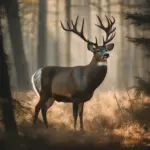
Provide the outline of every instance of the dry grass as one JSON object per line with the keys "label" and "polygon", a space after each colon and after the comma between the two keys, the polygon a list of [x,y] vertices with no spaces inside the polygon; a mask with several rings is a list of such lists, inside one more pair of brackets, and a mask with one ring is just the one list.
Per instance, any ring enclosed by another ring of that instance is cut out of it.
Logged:
{"label": "dry grass", "polygon": [[[149,112],[149,104],[150,100],[149,97],[139,98],[141,99],[136,99],[135,100],[133,91],[129,91],[129,97],[126,91],[115,91],[103,92],[99,93],[97,90],[94,97],[89,101],[85,103],[84,114],[85,128],[90,131],[93,130],[97,130],[100,128],[115,128],[125,123],[132,121],[132,119],[139,120],[144,118],[145,115],[145,121],[149,122],[148,116]],[[53,106],[48,110],[48,116],[49,122],[54,123],[61,123],[66,124],[71,130],[72,128],[73,119],[72,114],[72,104],[55,102]],[[35,93],[31,91],[27,92],[13,92],[13,96],[16,100],[21,101],[24,107],[28,107],[33,112],[34,112],[34,108],[36,104],[39,100],[39,97],[35,95]],[[25,117],[29,118],[30,113],[28,113]],[[40,118],[41,120],[41,115]]]}
{"label": "dry grass", "polygon": [[[112,129],[120,126],[125,123],[129,122],[133,119],[143,120],[144,116],[148,116],[148,109],[144,106],[148,103],[144,102],[145,99],[136,99],[135,101],[133,91],[130,91],[130,99],[129,97],[125,91],[114,91],[104,92],[98,93],[100,92],[96,91],[95,96],[89,101],[85,103],[84,112],[84,118],[85,126],[86,130],[90,131],[93,130],[97,131],[102,128],[107,128]],[[68,126],[72,130],[73,126],[72,105],[73,104],[55,102],[53,106],[49,109],[48,114],[49,122],[51,123],[64,124]],[[39,98],[36,96],[30,93],[30,95],[32,95],[32,110],[34,110],[34,107],[38,101]],[[148,117],[144,119],[146,120],[144,121],[149,121]],[[117,97],[114,97],[114,93],[115,95]],[[131,103],[132,105],[132,110],[131,107]],[[145,101],[148,101],[148,97],[147,100]],[[119,108],[118,106],[119,103]]]}
{"label": "dry grass", "polygon": [[[150,133],[148,127],[145,128],[145,124],[148,126],[150,120],[149,113],[150,115],[150,110],[146,107],[149,102],[149,97],[145,97],[141,99],[134,100],[134,96],[133,91],[129,91],[129,96],[126,91],[112,91],[100,93],[97,91],[91,101],[90,101],[85,104],[84,117],[85,133],[77,132],[73,132],[73,125],[72,108],[71,104],[59,103],[55,102],[53,106],[49,109],[48,114],[49,125],[50,125],[49,129],[45,129],[41,115],[37,125],[33,127],[32,122],[32,113],[37,102],[38,102],[38,98],[34,92],[30,91],[25,93],[23,92],[14,92],[13,95],[14,98],[27,103],[30,104],[31,112],[23,115],[19,118],[17,118],[18,125],[19,127],[20,135],[25,136],[32,137],[34,140],[40,137],[45,139],[49,142],[55,144],[70,144],[68,143],[77,144],[99,144],[97,145],[112,143],[118,143],[131,146],[143,143],[142,144],[148,145],[150,140]],[[130,108],[132,103],[132,109]],[[120,111],[121,108],[122,114]]]}
{"label": "dry grass", "polygon": [[122,128],[115,129],[113,132],[114,134],[122,137],[123,138],[122,143],[122,144],[127,145],[133,145],[142,143],[148,145],[150,144],[150,134],[149,130],[148,130],[143,126],[136,122],[133,122],[121,127]]}

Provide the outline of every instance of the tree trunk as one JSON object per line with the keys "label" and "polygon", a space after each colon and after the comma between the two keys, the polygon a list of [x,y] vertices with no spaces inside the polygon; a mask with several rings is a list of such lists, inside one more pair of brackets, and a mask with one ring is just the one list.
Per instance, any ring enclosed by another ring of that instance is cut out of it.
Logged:
{"label": "tree trunk", "polygon": [[22,37],[20,21],[19,14],[18,1],[16,0],[11,0],[11,7],[9,7],[8,2],[7,0],[6,0],[5,5],[6,13],[8,21],[8,25],[9,29],[11,42],[12,46],[13,55],[16,69],[17,82],[18,88],[22,89],[27,88],[29,88],[29,80],[28,67],[27,62],[25,58],[24,48],[23,45],[23,41]]}
{"label": "tree trunk", "polygon": [[8,68],[6,62],[6,56],[4,52],[3,44],[3,40],[1,28],[1,23],[0,26],[0,103],[2,107],[3,118],[3,122],[5,127],[5,131],[8,132],[14,133],[17,134],[17,128],[15,119],[13,109],[11,94],[10,87],[9,77],[8,72]]}
{"label": "tree trunk", "polygon": [[46,64],[46,49],[47,51],[46,40],[47,40],[46,37],[47,33],[46,35],[47,31],[46,32],[47,17],[46,18],[47,11],[47,0],[39,0],[39,6],[38,21],[39,22],[38,27],[38,44],[37,49],[38,47],[37,53],[38,51],[37,57],[38,55],[37,61],[38,59],[37,65],[38,63],[38,68],[44,67]]}
{"label": "tree trunk", "polygon": [[[3,36],[1,22],[1,17],[0,19],[0,105],[2,109],[3,121],[3,122],[5,129],[5,133],[3,137],[3,148],[1,149],[12,150],[26,150],[26,148],[24,144],[20,140],[17,129],[17,126],[15,118],[13,109],[11,93],[10,86],[9,74],[8,73],[7,59],[6,55],[4,51],[3,40]],[[0,4],[0,6],[0,11],[2,8]],[[1,15],[1,10],[0,12],[0,17]]]}
{"label": "tree trunk", "polygon": [[107,8],[108,16],[110,17],[111,12],[110,7],[110,0],[106,0],[107,2]]}
{"label": "tree trunk", "polygon": [[118,88],[120,89],[124,88],[124,83],[121,82],[123,78],[124,79],[126,80],[125,73],[126,75],[124,67],[124,63],[126,60],[124,58],[124,49],[126,45],[125,42],[124,37],[126,36],[124,32],[125,30],[124,31],[125,22],[123,17],[124,13],[123,15],[123,10],[124,2],[121,6],[120,4],[121,9],[120,7],[120,25],[121,29],[120,34],[120,47],[124,48],[121,50],[120,51],[122,52],[119,52],[118,57],[118,63],[119,61],[118,66],[118,70],[119,74],[117,75],[118,77]]}
{"label": "tree trunk", "polygon": [[59,28],[60,30],[59,25],[59,0],[56,0],[56,35],[55,48],[56,48],[55,51],[55,61],[56,65],[60,65],[60,61],[59,54],[60,53],[59,50],[59,31],[60,33]]}
{"label": "tree trunk", "polygon": [[[71,59],[71,39],[70,32],[67,32],[67,39],[66,37],[67,41],[66,39],[67,43],[67,65],[70,65],[71,61],[70,63]],[[71,8],[70,10],[71,4],[71,0],[66,0],[66,17],[69,22],[71,18]]]}

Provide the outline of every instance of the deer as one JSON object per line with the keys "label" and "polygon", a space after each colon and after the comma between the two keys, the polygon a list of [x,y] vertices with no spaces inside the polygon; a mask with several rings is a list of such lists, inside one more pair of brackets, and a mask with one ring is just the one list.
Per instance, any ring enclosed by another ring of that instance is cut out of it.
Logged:
{"label": "deer", "polygon": [[100,17],[97,14],[97,18],[100,24],[95,24],[96,26],[104,31],[107,37],[102,37],[103,41],[102,45],[98,45],[97,37],[95,37],[95,42],[88,40],[84,35],[84,17],[82,23],[81,30],[78,30],[77,27],[79,16],[77,16],[75,22],[73,22],[72,19],[70,24],[67,20],[67,29],[63,24],[61,20],[60,22],[61,26],[64,31],[74,33],[82,39],[87,43],[87,49],[93,53],[92,60],[86,65],[69,67],[63,66],[47,66],[39,69],[32,75],[31,80],[32,85],[35,92],[39,95],[40,99],[38,103],[37,103],[35,107],[35,111],[33,117],[33,124],[36,124],[39,112],[41,111],[43,120],[46,128],[48,128],[47,114],[47,110],[53,105],[55,101],[57,102],[72,103],[73,114],[74,122],[74,130],[76,130],[78,116],[80,120],[80,131],[84,131],[83,115],[84,103],[91,99],[97,87],[103,82],[105,77],[107,73],[107,60],[109,56],[109,51],[113,50],[114,46],[114,43],[109,43],[114,39],[116,32],[116,27],[113,27],[115,21],[114,17],[111,18],[105,15],[108,25],[104,26]]}

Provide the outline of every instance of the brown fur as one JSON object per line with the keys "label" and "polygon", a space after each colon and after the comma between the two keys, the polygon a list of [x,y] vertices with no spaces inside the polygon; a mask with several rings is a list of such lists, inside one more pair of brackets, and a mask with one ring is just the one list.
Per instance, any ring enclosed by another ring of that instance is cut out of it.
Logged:
{"label": "brown fur", "polygon": [[61,21],[61,25],[62,27],[65,31],[69,31],[75,33],[88,43],[87,48],[93,53],[93,57],[92,60],[88,65],[84,66],[66,67],[50,66],[44,67],[42,70],[41,83],[41,91],[39,92],[40,96],[40,100],[35,109],[34,123],[37,123],[36,122],[40,108],[42,111],[42,115],[45,124],[47,128],[48,126],[46,115],[47,109],[52,106],[55,100],[58,102],[72,102],[73,104],[74,127],[75,130],[76,128],[76,123],[78,115],[79,115],[80,119],[80,129],[83,130],[83,112],[84,102],[85,102],[91,99],[95,90],[103,81],[107,73],[107,65],[105,65],[99,66],[99,62],[104,62],[106,63],[109,56],[108,51],[110,51],[113,49],[114,45],[113,43],[107,44],[109,42],[113,39],[115,35],[114,32],[116,28],[112,28],[113,24],[115,23],[115,19],[113,17],[113,21],[106,16],[106,18],[108,22],[108,26],[106,28],[102,23],[102,22],[99,17],[97,15],[100,25],[96,25],[100,28],[103,29],[106,33],[106,39],[105,41],[103,37],[103,45],[99,46],[97,42],[97,38],[96,37],[96,42],[94,43],[86,39],[83,33],[84,24],[84,20],[83,19],[82,26],[80,33],[77,29],[78,17],[77,18],[74,24],[72,21],[72,28],[68,23],[68,29],[66,29],[63,25]]}

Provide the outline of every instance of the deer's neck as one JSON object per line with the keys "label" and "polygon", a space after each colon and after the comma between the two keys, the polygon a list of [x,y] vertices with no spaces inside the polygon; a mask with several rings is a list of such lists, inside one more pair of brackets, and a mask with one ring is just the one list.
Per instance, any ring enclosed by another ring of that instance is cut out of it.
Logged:
{"label": "deer's neck", "polygon": [[88,91],[90,92],[94,92],[94,91],[103,81],[107,73],[107,62],[105,61],[96,61],[94,55],[91,61],[86,67],[86,74],[88,85]]}
{"label": "deer's neck", "polygon": [[106,61],[102,60],[101,61],[97,61],[93,55],[93,57],[91,61],[87,66],[86,68],[87,72],[99,71],[99,68],[101,70],[103,68],[107,68],[107,59]]}

